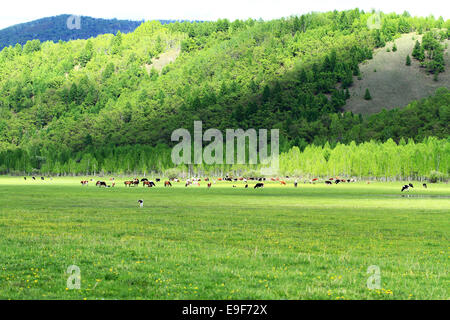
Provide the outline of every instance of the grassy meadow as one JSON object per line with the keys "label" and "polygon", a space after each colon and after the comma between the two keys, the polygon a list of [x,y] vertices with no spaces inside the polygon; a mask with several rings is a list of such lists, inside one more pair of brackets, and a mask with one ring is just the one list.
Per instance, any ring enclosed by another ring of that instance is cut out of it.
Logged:
{"label": "grassy meadow", "polygon": [[[79,178],[57,178],[33,181],[22,177],[0,177],[0,299],[334,299],[450,299],[449,282],[450,187],[446,184],[429,184],[427,190],[415,182],[415,189],[405,195],[400,192],[402,183],[358,183],[333,185],[299,183],[299,188],[294,188],[291,180],[286,187],[272,181],[263,189],[244,189],[243,183],[219,182],[207,190],[205,181],[199,186],[184,187],[184,182],[174,183],[174,188],[164,188],[160,182],[156,188],[125,188],[121,180],[112,188],[97,188],[91,181],[89,186],[81,186]],[[77,265],[81,271],[81,289],[67,289],[67,267]],[[368,269],[372,264],[380,267],[381,289],[367,289]],[[144,208],[138,208],[137,199],[144,199]]]}

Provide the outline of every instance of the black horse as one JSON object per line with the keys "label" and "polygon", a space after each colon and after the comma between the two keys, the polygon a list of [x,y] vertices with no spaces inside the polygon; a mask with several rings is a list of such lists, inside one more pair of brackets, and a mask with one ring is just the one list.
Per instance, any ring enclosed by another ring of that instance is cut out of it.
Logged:
{"label": "black horse", "polygon": [[96,184],[96,186],[101,187],[107,187],[106,182],[102,181],[97,181]]}

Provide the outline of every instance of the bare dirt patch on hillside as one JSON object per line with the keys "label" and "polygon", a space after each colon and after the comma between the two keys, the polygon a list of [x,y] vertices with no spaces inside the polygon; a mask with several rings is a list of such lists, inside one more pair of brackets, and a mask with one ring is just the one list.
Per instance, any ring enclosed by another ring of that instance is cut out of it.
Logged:
{"label": "bare dirt patch on hillside", "polygon": [[[395,41],[398,51],[392,52],[393,42],[388,43],[384,48],[377,49],[374,53],[373,59],[366,62],[360,65],[362,79],[358,80],[355,76],[353,85],[349,90],[351,96],[346,105],[345,110],[363,114],[369,114],[378,112],[384,109],[392,109],[398,107],[404,107],[412,101],[426,97],[434,93],[438,87],[450,87],[450,61],[448,49],[445,50],[444,58],[446,64],[444,73],[440,73],[438,77],[438,81],[433,81],[433,75],[429,75],[424,68],[420,68],[420,62],[412,58],[411,54],[416,40],[421,41],[421,36],[412,33],[403,36]],[[368,88],[371,94],[372,100],[364,100],[365,89]],[[406,66],[406,57],[409,53],[412,61],[411,66]],[[388,46],[392,50],[389,52],[385,51]],[[445,44],[450,43],[447,39]]]}
{"label": "bare dirt patch on hillside", "polygon": [[152,60],[152,64],[145,65],[148,72],[153,68],[157,70],[159,72],[161,72],[162,68],[170,63],[174,62],[181,52],[181,48],[180,45],[178,45],[160,54],[158,58],[153,58]]}

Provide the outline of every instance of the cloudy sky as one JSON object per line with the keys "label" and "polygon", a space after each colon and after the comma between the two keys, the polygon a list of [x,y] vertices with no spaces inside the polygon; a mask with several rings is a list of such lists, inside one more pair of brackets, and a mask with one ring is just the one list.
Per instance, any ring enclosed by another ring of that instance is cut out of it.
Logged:
{"label": "cloudy sky", "polygon": [[306,1],[302,0],[164,0],[111,0],[107,1],[85,0],[14,0],[12,1],[2,1],[0,13],[0,29],[12,25],[44,17],[62,14],[70,14],[90,16],[100,18],[112,18],[137,20],[168,19],[213,20],[220,18],[237,19],[255,18],[270,19],[316,11],[324,11],[358,8],[366,10],[378,9],[384,12],[393,12],[402,13],[405,9],[413,15],[425,16],[432,14],[437,17],[442,15],[446,19],[450,18],[450,5],[443,0],[429,0],[425,1],[407,0],[379,0],[375,1],[353,0],[341,0],[337,1],[325,0]]}

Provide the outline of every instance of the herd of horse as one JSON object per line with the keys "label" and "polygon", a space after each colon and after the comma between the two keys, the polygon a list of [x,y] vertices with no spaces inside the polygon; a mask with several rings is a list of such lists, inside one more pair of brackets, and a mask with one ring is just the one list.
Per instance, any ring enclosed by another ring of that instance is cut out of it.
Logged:
{"label": "herd of horse", "polygon": [[[241,181],[245,183],[244,189],[249,187],[248,182],[250,181],[254,181],[257,183],[252,187],[255,189],[264,187],[264,182],[268,180],[275,182],[278,182],[282,185],[287,185],[286,181],[277,177],[278,178],[254,177],[231,177],[227,176],[222,178],[217,178],[217,181],[223,181],[234,182]],[[125,187],[134,187],[138,186],[142,183],[142,187],[156,187],[156,183],[152,180],[145,178],[139,179],[138,177],[133,179],[124,181]],[[207,177],[205,178],[198,178],[194,177],[186,179],[185,186],[186,187],[193,185],[200,186],[201,181],[207,182],[207,188],[211,188],[216,181]],[[331,185],[334,181],[335,184],[356,182],[356,179],[348,179],[330,178],[324,182]],[[180,182],[180,179],[176,178],[171,178],[171,179],[164,181],[164,187],[172,187],[172,182]],[[102,187],[115,187],[115,181],[110,186],[104,181],[97,181],[95,186]],[[310,183],[314,184],[321,181],[316,178],[309,180],[305,180],[304,183]],[[296,178],[293,183],[294,187],[298,187],[298,181]],[[81,185],[88,185],[88,180],[82,180]],[[161,178],[156,178],[155,182],[161,182]],[[285,179],[290,179],[290,177],[286,175]],[[232,187],[236,188],[237,186],[233,184]],[[114,181],[114,177],[109,180]]]}
{"label": "herd of horse", "polygon": [[[156,187],[156,186],[155,182],[146,178],[143,178],[139,180],[138,178],[133,178],[135,179],[124,181],[125,188],[126,187],[133,187],[138,186],[141,182],[143,187]],[[110,185],[108,184],[104,181],[97,181],[96,184],[97,187],[115,187],[115,185],[114,178],[111,178],[112,183]],[[172,185],[170,181],[165,181],[164,184],[165,187],[171,187]],[[88,185],[89,181],[85,180],[82,180],[81,183],[83,185]],[[160,178],[156,178],[156,182],[161,182]]]}
{"label": "herd of horse", "polygon": [[[250,178],[243,177],[235,178],[227,176],[223,178],[217,178],[218,181],[227,181],[232,182],[241,181],[245,182],[245,188],[248,188],[248,181],[257,181],[253,188],[255,189],[264,187],[264,182],[269,178],[263,177],[248,177]],[[137,178],[133,178],[135,179],[124,181],[125,187],[137,187],[141,182],[143,187],[156,187],[156,183],[153,181],[146,178],[139,179]],[[323,182],[328,185],[343,183],[352,183],[357,181],[354,178],[350,179],[330,178]],[[202,178],[186,178],[185,188],[191,185],[196,185],[200,186],[200,182]],[[115,179],[110,177],[111,184],[108,184],[104,181],[96,181],[96,187],[115,187]],[[176,178],[171,178],[171,179],[164,181],[164,187],[172,187],[172,182],[180,182],[180,179]],[[401,192],[415,188],[411,182],[401,187]],[[204,181],[207,182],[207,188],[211,188],[213,183],[216,184],[215,179],[210,182],[210,178],[203,178]],[[285,180],[278,178],[272,178],[269,180],[276,182],[280,182],[281,185],[287,185]],[[320,181],[317,177],[309,180],[304,180],[304,184],[308,182],[312,184],[319,183]],[[80,185],[85,186],[89,184],[88,180],[82,180]],[[296,178],[294,181],[294,187],[298,187],[298,182]],[[422,187],[427,188],[427,184],[423,183]],[[161,178],[156,178],[155,181],[160,182]],[[46,179],[43,176],[39,178],[43,181]],[[36,177],[32,176],[32,180],[36,180]],[[287,176],[284,178],[288,179],[291,177]],[[24,177],[25,182],[28,177]],[[233,188],[238,187],[233,184]],[[93,181],[93,179],[89,180]]]}

